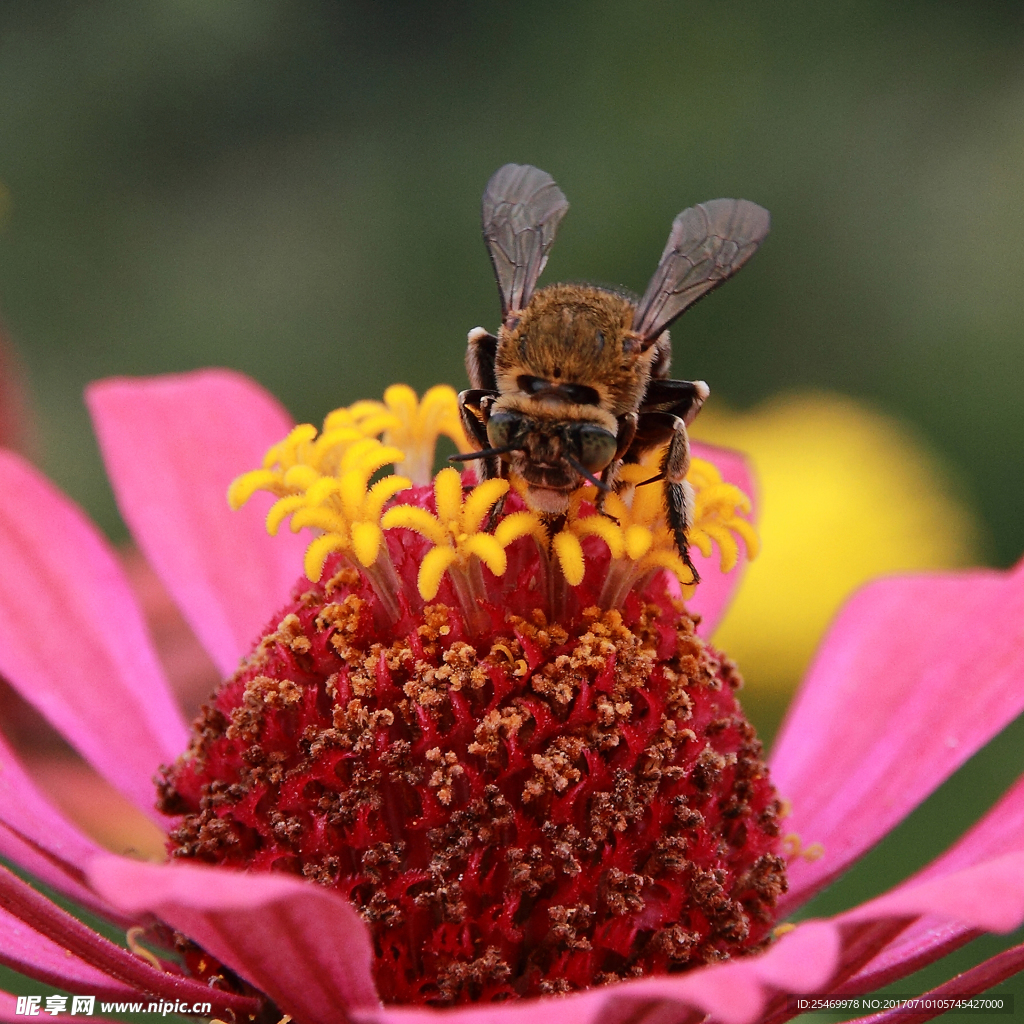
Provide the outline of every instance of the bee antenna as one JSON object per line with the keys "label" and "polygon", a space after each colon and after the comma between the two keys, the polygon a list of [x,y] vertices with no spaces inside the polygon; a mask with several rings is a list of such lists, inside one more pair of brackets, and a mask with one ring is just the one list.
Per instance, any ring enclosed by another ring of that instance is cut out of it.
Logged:
{"label": "bee antenna", "polygon": [[609,492],[613,489],[607,484],[597,478],[592,474],[577,460],[573,456],[566,454],[565,456],[566,460],[573,469],[601,491]]}
{"label": "bee antenna", "polygon": [[469,453],[462,453],[450,456],[448,461],[453,462],[461,462],[479,459],[493,456],[497,456],[515,451],[522,451],[522,448],[515,446],[506,446],[499,448],[491,448]]}
{"label": "bee antenna", "polygon": [[665,477],[664,471],[636,484],[635,487],[643,486],[663,480]]}

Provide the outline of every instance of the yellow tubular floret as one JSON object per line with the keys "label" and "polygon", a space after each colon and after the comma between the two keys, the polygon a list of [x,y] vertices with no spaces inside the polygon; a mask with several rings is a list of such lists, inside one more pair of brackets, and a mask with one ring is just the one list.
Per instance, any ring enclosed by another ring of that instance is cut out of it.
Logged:
{"label": "yellow tubular floret", "polygon": [[585,572],[585,564],[583,551],[578,538],[572,532],[562,531],[554,536],[552,540],[552,547],[567,582],[572,586],[578,586],[583,580]]}
{"label": "yellow tubular floret", "polygon": [[455,468],[444,468],[436,476],[434,482],[434,489],[437,514],[437,518],[444,524],[454,524],[459,522],[463,503],[463,495],[461,474]]}
{"label": "yellow tubular floret", "polygon": [[622,526],[601,515],[592,515],[576,521],[574,525],[574,532],[580,535],[590,535],[597,536],[605,542],[613,558],[621,557],[626,551]]}
{"label": "yellow tubular floret", "polygon": [[302,507],[306,501],[305,495],[288,495],[280,499],[273,504],[267,514],[266,521],[267,532],[272,536],[276,535],[284,519]]}
{"label": "yellow tubular floret", "polygon": [[462,545],[465,553],[476,555],[490,570],[496,576],[503,575],[507,567],[507,557],[503,547],[494,536],[482,533],[476,533],[466,539]]}
{"label": "yellow tubular floret", "polygon": [[283,493],[278,490],[279,485],[279,474],[267,469],[249,471],[235,479],[228,488],[227,499],[230,507],[234,510],[241,508],[257,491],[266,490],[272,493]]}
{"label": "yellow tubular floret", "polygon": [[327,557],[333,552],[346,550],[347,546],[345,539],[337,535],[329,534],[317,538],[308,546],[304,560],[304,568],[307,578],[312,582],[319,580]]}
{"label": "yellow tubular floret", "polygon": [[367,480],[369,475],[356,470],[350,470],[337,479],[325,478],[326,485],[314,496],[313,488],[308,492],[310,502],[320,504],[328,503],[332,497],[336,497],[335,507],[339,507],[343,516],[352,522],[361,518],[362,505],[367,493]]}
{"label": "yellow tubular floret", "polygon": [[369,570],[381,558],[389,560],[380,522],[386,505],[402,490],[413,485],[407,477],[389,474],[370,486],[370,478],[386,467],[405,460],[405,452],[392,444],[382,444],[376,435],[399,424],[394,414],[380,403],[358,403],[350,409],[336,409],[325,418],[321,434],[311,424],[300,424],[266,453],[262,468],[240,476],[229,488],[228,499],[233,508],[241,507],[258,490],[270,491],[277,499],[265,518],[268,532],[274,535],[289,516],[293,532],[306,527],[324,533],[309,546],[304,566],[311,579],[316,580],[329,553],[343,551]]}
{"label": "yellow tubular floret", "polygon": [[722,572],[729,572],[737,563],[739,556],[739,548],[733,536],[724,526],[708,523],[703,527],[703,531],[718,545],[720,553],[720,567]]}
{"label": "yellow tubular floret", "polygon": [[710,536],[702,530],[691,529],[688,538],[693,546],[695,546],[705,558],[709,558],[712,553],[712,544]]}
{"label": "yellow tubular floret", "polygon": [[335,533],[341,536],[346,536],[348,532],[348,520],[342,515],[325,507],[305,507],[293,514],[291,521],[291,532],[296,532],[305,527],[318,529],[328,533]]}
{"label": "yellow tubular floret", "polygon": [[448,539],[448,534],[441,522],[433,515],[426,510],[415,506],[398,504],[394,506],[383,515],[380,526],[384,529],[406,528],[419,533],[436,546],[445,544]]}
{"label": "yellow tubular floret", "polygon": [[425,601],[432,601],[437,594],[444,575],[458,558],[457,554],[454,549],[447,547],[435,547],[426,554],[421,564],[418,576],[418,589],[420,594]]}
{"label": "yellow tubular floret", "polygon": [[[673,532],[668,528],[663,485],[651,478],[658,475],[664,451],[650,451],[642,464],[623,465],[619,476],[621,491],[606,495],[603,514],[579,515],[581,497],[589,497],[589,488],[574,493],[564,528],[551,542],[567,581],[582,580],[584,573],[584,557],[580,539],[586,536],[598,536],[607,546],[613,562],[608,571],[614,575],[613,595],[616,600],[653,568],[664,568],[676,575],[684,587],[691,584],[692,573],[678,553]],[[684,487],[693,491],[693,521],[687,534],[692,545],[709,558],[714,544],[719,548],[723,573],[732,570],[739,558],[738,538],[743,540],[749,558],[757,555],[758,543],[752,524],[741,516],[750,512],[750,501],[740,489],[722,480],[717,468],[704,460],[693,459]]]}
{"label": "yellow tubular floret", "polygon": [[316,437],[317,429],[311,424],[299,424],[280,442],[269,449],[264,458],[263,467],[269,468],[277,464],[286,469],[296,462],[299,457],[298,451]]}
{"label": "yellow tubular floret", "polygon": [[399,492],[412,486],[411,481],[402,476],[390,475],[384,477],[371,486],[364,500],[364,512],[367,520],[379,521],[384,505]]}
{"label": "yellow tubular floret", "polygon": [[[487,534],[481,530],[491,508],[509,490],[507,480],[491,480],[477,486],[465,495],[461,475],[456,469],[445,468],[436,475],[434,483],[436,515],[416,506],[395,505],[385,513],[381,520],[382,529],[406,528],[418,532],[433,545],[422,562],[418,583],[419,591],[424,600],[433,600],[446,572],[468,572],[469,576],[452,578],[467,594],[472,588],[472,571],[479,575],[479,562],[497,576],[503,575],[508,565],[504,548],[515,539],[533,531],[533,522],[518,518],[499,535]],[[477,570],[471,570],[475,559]]]}
{"label": "yellow tubular floret", "polygon": [[365,568],[374,564],[377,559],[383,539],[383,533],[380,526],[372,522],[358,522],[351,525],[351,535],[352,549],[358,560]]}
{"label": "yellow tubular floret", "polygon": [[514,541],[522,537],[532,535],[545,545],[547,541],[547,535],[541,520],[534,512],[521,511],[504,516],[497,525],[494,532],[494,536],[502,546],[506,547]]}
{"label": "yellow tubular floret", "polygon": [[480,529],[485,519],[496,502],[508,492],[509,486],[507,480],[493,479],[477,485],[465,500],[462,513],[462,526],[464,531],[468,533],[475,532]]}
{"label": "yellow tubular floret", "polygon": [[747,520],[736,518],[730,523],[729,528],[740,536],[744,541],[748,560],[752,560],[756,558],[760,551],[760,540],[754,528]]}
{"label": "yellow tubular floret", "polygon": [[448,436],[462,453],[473,449],[463,431],[456,392],[445,384],[428,389],[421,402],[413,390],[406,385],[396,384],[385,390],[383,402],[357,402],[347,410],[351,419],[342,421],[346,426],[349,422],[366,436],[383,436],[384,444],[396,446],[404,453],[403,469],[418,483],[429,483],[438,436]]}
{"label": "yellow tubular floret", "polygon": [[639,560],[650,550],[654,542],[654,535],[650,529],[635,524],[627,527],[624,531],[625,550],[627,555],[634,560]]}
{"label": "yellow tubular floret", "polygon": [[316,484],[322,478],[316,469],[308,465],[295,465],[290,467],[284,472],[282,480],[284,486],[291,491],[295,492],[307,490]]}

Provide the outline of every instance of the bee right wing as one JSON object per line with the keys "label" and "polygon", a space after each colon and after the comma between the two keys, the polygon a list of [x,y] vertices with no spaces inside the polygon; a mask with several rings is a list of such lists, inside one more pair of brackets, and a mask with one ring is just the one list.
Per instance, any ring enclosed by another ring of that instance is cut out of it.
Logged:
{"label": "bee right wing", "polygon": [[643,349],[648,348],[681,313],[730,277],[752,256],[768,233],[770,222],[768,211],[747,200],[717,199],[685,210],[676,217],[661,259],[634,316],[633,329],[640,337]]}
{"label": "bee right wing", "polygon": [[558,226],[569,205],[563,193],[547,173],[528,165],[507,164],[500,168],[489,180],[482,199],[482,226],[501,296],[503,320],[511,311],[522,310],[527,304],[545,264]]}

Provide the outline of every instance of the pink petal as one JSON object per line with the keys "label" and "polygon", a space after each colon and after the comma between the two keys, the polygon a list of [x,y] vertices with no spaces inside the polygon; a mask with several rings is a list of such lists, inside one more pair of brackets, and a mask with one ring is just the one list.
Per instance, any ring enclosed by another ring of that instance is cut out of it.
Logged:
{"label": "pink petal", "polygon": [[[543,1024],[548,1021],[569,1024],[678,1024],[710,1015],[724,1024],[748,1024],[759,1019],[776,989],[795,994],[822,990],[832,975],[838,962],[839,940],[837,928],[826,922],[808,922],[783,938],[765,954],[699,969],[690,973],[669,977],[658,977],[597,988],[575,995],[553,999],[473,1006],[445,1011],[444,1019],[455,1024]],[[356,1010],[349,1015],[360,1024],[429,1024],[438,1020],[437,1011],[388,1006],[375,1010]]]}
{"label": "pink petal", "polygon": [[926,914],[953,921],[970,928],[999,932],[1010,932],[1024,921],[1024,850],[1005,854],[959,870],[903,885],[842,915],[838,920],[842,922],[853,922],[885,918],[915,917]]}
{"label": "pink petal", "polygon": [[36,788],[23,770],[14,753],[0,734],[0,855],[27,871],[43,882],[82,904],[102,913],[109,908],[82,884],[84,865],[102,849],[82,834],[59,813]]}
{"label": "pink petal", "polygon": [[790,800],[794,811],[784,827],[799,834],[804,844],[822,843],[826,854],[814,863],[799,858],[789,866],[790,892],[784,910],[790,910],[828,882],[897,823],[930,792],[1024,708],[1024,564],[1009,572],[983,571],[886,579],[870,584],[851,599],[834,624],[785,723],[771,759],[774,780],[781,795]]}
{"label": "pink petal", "polygon": [[226,1008],[243,1013],[254,1012],[260,1005],[256,999],[212,989],[197,980],[159,970],[98,934],[54,904],[4,868],[0,868],[0,905],[12,916],[27,924],[32,931],[57,943],[72,956],[76,956],[112,979],[154,999],[211,1001],[214,1007],[222,1010]]}
{"label": "pink petal", "polygon": [[[1024,849],[981,860],[977,864],[944,873],[932,872],[925,879],[922,873],[888,893],[833,919],[843,935],[842,982],[832,990],[839,995],[864,994],[910,973],[983,931],[1009,932],[1024,921]],[[941,928],[941,921],[951,922],[953,928]],[[904,928],[912,921],[908,936]]]}
{"label": "pink petal", "polygon": [[[964,972],[938,987],[922,994],[919,998],[923,1002],[972,997],[982,993],[1024,969],[1024,945],[1018,945],[999,954]],[[948,1011],[940,1005],[916,1012],[902,1009],[881,1013],[857,1020],[874,1024],[896,1020],[902,1024],[920,1024]]]}
{"label": "pink petal", "polygon": [[74,992],[94,994],[103,998],[123,999],[131,998],[135,990],[116,981],[108,975],[67,952],[61,945],[43,936],[9,913],[0,909],[0,964],[43,983]]}
{"label": "pink petal", "polygon": [[[963,923],[956,923],[925,915],[916,921],[843,986],[844,990],[873,991],[898,978],[903,977],[959,947],[977,935],[979,931]],[[898,887],[902,889],[925,880],[939,878],[1009,852],[1024,850],[1024,777],[1022,777],[986,815],[947,852]]]}
{"label": "pink petal", "polygon": [[932,963],[982,934],[982,930],[970,928],[962,923],[941,920],[931,915],[916,919],[907,929],[898,932],[896,938],[890,941],[883,940],[881,951],[865,959],[862,967],[836,989],[837,994],[858,994],[876,991],[892,982],[903,978]]}
{"label": "pink petal", "polygon": [[275,539],[266,534],[263,515],[271,499],[263,494],[238,513],[230,510],[225,499],[233,477],[260,466],[266,450],[289,432],[292,422],[278,402],[251,380],[225,369],[147,379],[111,379],[90,385],[86,398],[121,512],[146,556],[178,604],[192,628],[225,676],[234,671],[241,656],[250,650],[275,611],[282,606],[301,573],[306,540],[285,530]]}
{"label": "pink petal", "polygon": [[187,864],[155,865],[106,856],[91,863],[88,877],[98,892],[126,912],[152,910],[273,999],[282,1010],[299,1020],[327,1024],[347,1024],[346,1011],[379,1004],[371,973],[372,944],[364,924],[349,903],[329,890],[294,878],[267,874],[243,874]]}
{"label": "pink petal", "polygon": [[161,762],[173,761],[188,740],[186,730],[152,649],[144,623],[118,561],[105,541],[80,511],[25,462],[11,453],[0,452],[0,657],[0,673],[62,733],[104,777],[155,820],[162,820],[154,809],[153,771]]}
{"label": "pink petal", "polygon": [[[721,620],[738,587],[747,563],[744,545],[740,542],[741,554],[736,566],[727,574],[720,571],[720,557],[716,548],[707,559],[694,547],[690,552],[701,579],[693,598],[688,603],[689,609],[703,616],[697,632],[704,638],[710,637]],[[757,488],[750,465],[742,454],[733,450],[692,441],[692,456],[714,463],[725,481],[740,488],[751,500],[753,507],[751,519],[756,521],[757,505]]]}

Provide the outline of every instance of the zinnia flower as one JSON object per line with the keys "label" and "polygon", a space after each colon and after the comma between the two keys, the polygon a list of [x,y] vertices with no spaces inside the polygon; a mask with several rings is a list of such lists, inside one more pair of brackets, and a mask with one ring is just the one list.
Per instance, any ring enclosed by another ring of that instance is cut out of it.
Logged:
{"label": "zinnia flower", "polygon": [[[125,930],[130,951],[107,941],[11,872],[0,871],[0,960],[33,979],[112,1000],[166,1000],[187,1008],[207,1001],[224,1020],[262,1019],[271,1003],[303,1024],[453,1020],[482,1024],[541,1017],[579,1022],[721,1020],[727,1024],[792,1018],[794,993],[865,993],[906,975],[986,931],[1010,931],[1024,920],[1024,779],[944,856],[888,893],[830,919],[780,927],[765,951],[675,973],[601,984],[573,994],[441,1009],[381,1002],[374,981],[374,935],[352,904],[330,888],[290,876],[185,863],[149,864],[107,854],[55,814],[5,747],[0,752],[0,854],[53,890]],[[340,485],[319,484],[305,471],[316,432],[295,437],[284,411],[257,386],[223,370],[150,381],[108,381],[90,389],[90,407],[121,509],[140,545],[225,677],[244,679],[268,620],[278,624],[269,643],[304,658],[307,625],[294,609],[281,619],[301,565],[314,577],[324,565],[372,612],[387,617],[394,579],[465,606],[466,617],[435,622],[436,628],[498,629],[477,599],[493,573],[523,570],[532,527],[511,505],[492,534],[481,529],[498,494],[463,495],[446,480],[406,505],[371,482],[373,455],[328,468]],[[785,823],[789,887],[779,906],[787,914],[839,875],[1024,707],[1024,567],[1007,572],[986,571],[887,579],[861,590],[838,616],[795,702],[770,760],[772,782],[791,810]],[[84,516],[23,461],[5,453],[0,464],[0,672],[66,736],[93,766],[183,845],[182,825],[154,810],[153,773],[185,751],[188,739],[115,556]],[[616,586],[596,594],[598,615],[621,607],[623,620],[645,613],[632,597],[658,567],[656,527],[642,523],[637,502],[618,511],[620,536],[601,525],[565,530],[551,548],[569,588],[595,586],[591,568],[599,564]],[[255,516],[227,511],[222,497],[229,481],[257,465],[273,445],[266,484],[278,495],[274,529],[289,515],[324,532],[311,551],[295,533],[269,539]],[[686,604],[706,637],[719,619],[739,570],[717,575],[710,560],[698,562],[704,580]],[[1018,945],[937,989],[942,996],[979,993],[1024,967],[1024,947]],[[435,777],[415,782],[457,802],[460,769],[438,745]],[[699,448],[728,483],[750,490],[738,457]],[[557,757],[536,764],[538,793],[559,787]],[[708,515],[706,533],[726,555],[734,531]],[[212,728],[192,744],[206,758],[225,737]],[[296,702],[288,686],[274,687],[279,705]],[[191,762],[185,760],[169,776],[173,790]],[[13,997],[5,996],[0,1015],[15,1020]],[[573,595],[553,586],[548,607]],[[747,899],[748,925],[757,926],[755,901]],[[618,894],[628,911],[632,891],[626,883]],[[223,802],[237,809],[237,795],[224,790]]]}

